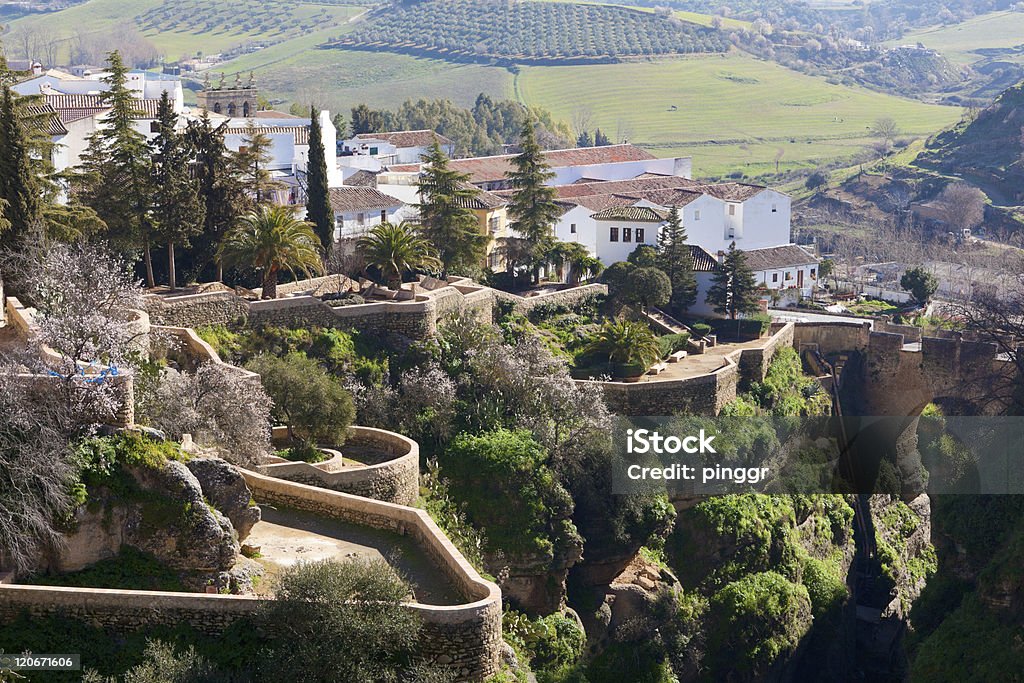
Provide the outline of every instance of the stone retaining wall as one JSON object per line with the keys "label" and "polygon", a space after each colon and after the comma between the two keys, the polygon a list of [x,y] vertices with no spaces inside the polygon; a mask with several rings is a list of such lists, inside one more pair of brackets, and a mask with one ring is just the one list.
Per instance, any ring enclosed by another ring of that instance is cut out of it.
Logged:
{"label": "stone retaining wall", "polygon": [[589,380],[576,380],[581,384],[597,384],[602,388],[608,408],[614,413],[630,416],[665,416],[686,413],[705,415],[717,415],[724,406],[752,383],[763,381],[772,359],[779,349],[794,344],[795,328],[793,322],[774,326],[772,334],[761,347],[754,349],[742,349],[723,357],[726,364],[713,372],[689,378],[644,381],[631,383],[623,382],[597,382]]}
{"label": "stone retaining wall", "polygon": [[502,643],[501,628],[502,610],[500,589],[493,583],[482,579],[425,511],[279,479],[243,470],[246,481],[258,502],[294,508],[358,524],[410,535],[422,550],[445,574],[467,603],[455,606],[410,605],[424,620],[422,654],[431,660],[454,667],[464,680],[482,680],[497,670]]}
{"label": "stone retaining wall", "polygon": [[277,478],[401,505],[412,505],[419,494],[419,448],[416,442],[396,433],[364,427],[354,426],[349,429],[347,444],[357,443],[390,457],[383,462],[362,466],[333,467],[328,463],[293,462],[281,459],[261,467],[260,473]]}

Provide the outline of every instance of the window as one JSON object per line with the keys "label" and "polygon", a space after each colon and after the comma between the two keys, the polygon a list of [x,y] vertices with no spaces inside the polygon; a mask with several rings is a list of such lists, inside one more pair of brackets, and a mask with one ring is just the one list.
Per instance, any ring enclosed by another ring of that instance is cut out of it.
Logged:
{"label": "window", "polygon": [[792,280],[793,278],[792,273],[788,271],[785,274],[785,280]]}
{"label": "window", "polygon": [[229,117],[234,117],[236,113],[236,105],[233,103],[229,103],[227,110],[227,113]]}
{"label": "window", "polygon": [[619,242],[619,227],[611,227],[609,234],[609,242]]}
{"label": "window", "polygon": [[357,216],[357,222],[360,226],[361,225],[365,224],[365,213],[358,213]]}
{"label": "window", "polygon": [[387,211],[383,209],[380,213],[380,220],[383,224],[383,222],[387,222]]}
{"label": "window", "polygon": [[572,234],[576,234],[577,232],[577,224],[573,223],[570,226],[570,233]]}
{"label": "window", "polygon": [[632,229],[627,227],[622,229],[622,242],[632,242],[631,237]]}
{"label": "window", "polygon": [[369,151],[370,155],[377,155],[379,152],[379,148],[377,147],[370,147]]}
{"label": "window", "polygon": [[152,121],[150,124],[150,132],[153,133],[159,133],[160,131],[160,123],[156,121]]}
{"label": "window", "polygon": [[694,213],[694,219],[695,221],[699,221],[701,217],[701,215],[700,210],[695,210]]}
{"label": "window", "polygon": [[247,101],[243,103],[243,117],[248,118],[250,117],[250,105],[248,101]]}
{"label": "window", "polygon": [[810,277],[813,279],[817,278],[816,277],[816,268],[813,268],[813,266],[810,270]]}
{"label": "window", "polygon": [[214,103],[214,105],[213,109],[214,113],[220,114],[222,110],[221,105],[218,101],[217,103]]}
{"label": "window", "polygon": [[776,204],[772,204],[771,211],[772,213],[776,213],[777,211],[777,206]]}
{"label": "window", "polygon": [[772,281],[773,283],[777,283],[778,281],[778,273],[773,273],[772,276]]}
{"label": "window", "polygon": [[635,242],[640,243],[644,241],[645,232],[645,228],[637,228],[635,231]]}
{"label": "window", "polygon": [[729,207],[729,212],[728,212],[730,216],[734,216],[735,214],[736,208],[735,204],[730,204]]}
{"label": "window", "polygon": [[488,220],[488,224],[489,230],[491,234],[497,234],[500,228],[500,220],[498,216],[493,216]]}

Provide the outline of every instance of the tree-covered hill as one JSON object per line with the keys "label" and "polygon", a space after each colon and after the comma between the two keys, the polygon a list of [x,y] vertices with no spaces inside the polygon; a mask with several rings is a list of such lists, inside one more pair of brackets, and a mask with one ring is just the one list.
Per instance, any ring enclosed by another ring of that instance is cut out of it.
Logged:
{"label": "tree-covered hill", "polygon": [[1024,199],[1024,143],[1022,139],[1024,127],[1024,81],[1003,92],[993,104],[983,110],[974,117],[935,137],[915,162],[919,166],[946,174],[959,176],[978,184],[998,204],[1020,204]]}
{"label": "tree-covered hill", "polygon": [[367,27],[334,43],[335,47],[423,53],[456,59],[497,58],[526,63],[542,60],[583,61],[638,56],[723,52],[728,48],[724,36],[716,30],[677,19],[664,12],[647,12],[625,7],[552,2],[508,2],[504,0],[427,0],[420,2],[394,5],[378,12]]}

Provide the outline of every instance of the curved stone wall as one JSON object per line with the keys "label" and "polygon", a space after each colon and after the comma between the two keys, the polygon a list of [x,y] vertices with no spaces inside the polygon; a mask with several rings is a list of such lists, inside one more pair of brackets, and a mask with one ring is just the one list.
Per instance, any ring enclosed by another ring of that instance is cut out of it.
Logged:
{"label": "curved stone wall", "polygon": [[360,466],[338,467],[337,458],[321,463],[293,462],[278,458],[260,468],[260,472],[269,476],[401,505],[410,505],[416,501],[419,489],[419,448],[416,442],[396,433],[364,427],[354,426],[349,428],[346,444],[367,448],[384,455],[386,459],[379,463]]}

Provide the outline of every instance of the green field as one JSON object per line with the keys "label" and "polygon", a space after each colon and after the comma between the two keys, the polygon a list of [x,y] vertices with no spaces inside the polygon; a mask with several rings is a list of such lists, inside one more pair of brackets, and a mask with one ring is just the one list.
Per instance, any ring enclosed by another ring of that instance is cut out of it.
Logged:
{"label": "green field", "polygon": [[659,154],[693,154],[697,173],[717,175],[733,170],[746,170],[753,175],[773,170],[778,156],[781,169],[805,166],[855,153],[871,141],[867,130],[879,116],[892,116],[905,135],[926,136],[959,120],[961,113],[957,108],[932,105],[858,88],[829,84],[822,79],[796,73],[775,64],[736,54],[720,56],[594,66],[524,68],[517,82],[517,93],[523,101],[550,109],[558,117],[570,120],[575,109],[583,106],[592,110],[596,124],[613,136],[625,131],[635,143],[651,147]]}
{"label": "green field", "polygon": [[[974,51],[981,49],[992,49],[1009,50],[1024,46],[1024,12],[1004,11],[980,15],[958,25],[933,27],[912,32],[897,41],[890,41],[891,45],[923,43],[926,47],[936,50],[955,63],[970,64],[983,60],[984,56]],[[998,58],[1013,61],[1024,61],[1024,50],[1016,54],[1010,52]]]}

